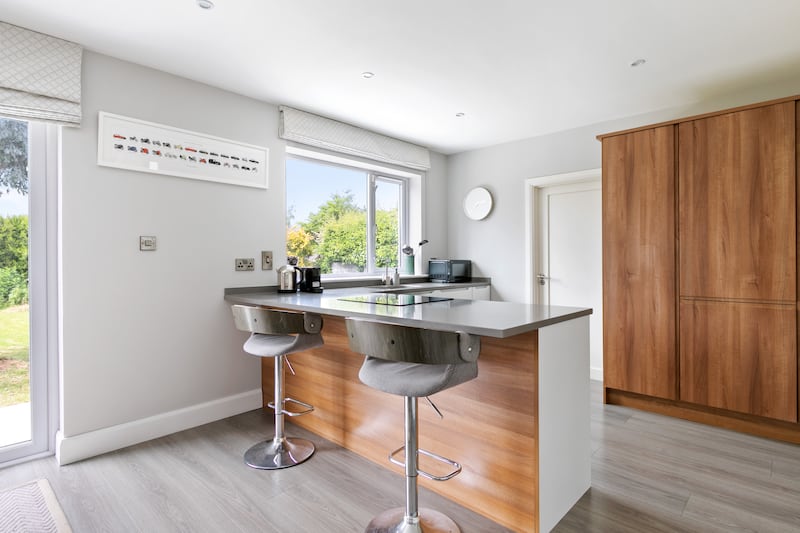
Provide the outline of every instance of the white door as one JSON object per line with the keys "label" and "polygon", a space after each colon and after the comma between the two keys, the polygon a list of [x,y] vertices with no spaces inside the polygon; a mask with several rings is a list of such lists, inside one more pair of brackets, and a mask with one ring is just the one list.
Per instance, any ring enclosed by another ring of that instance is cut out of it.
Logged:
{"label": "white door", "polygon": [[535,271],[538,303],[545,304],[593,308],[590,320],[590,369],[592,379],[602,380],[602,275],[601,184],[599,179],[587,182],[537,188],[536,223],[538,227],[536,256],[538,260]]}

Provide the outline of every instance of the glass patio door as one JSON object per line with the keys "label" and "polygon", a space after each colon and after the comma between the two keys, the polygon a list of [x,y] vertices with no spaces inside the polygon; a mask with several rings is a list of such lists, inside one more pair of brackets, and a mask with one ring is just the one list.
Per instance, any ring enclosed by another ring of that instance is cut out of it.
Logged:
{"label": "glass patio door", "polygon": [[51,411],[48,390],[49,375],[48,368],[48,279],[47,243],[48,239],[47,152],[47,126],[29,122],[0,118],[0,465],[50,450]]}

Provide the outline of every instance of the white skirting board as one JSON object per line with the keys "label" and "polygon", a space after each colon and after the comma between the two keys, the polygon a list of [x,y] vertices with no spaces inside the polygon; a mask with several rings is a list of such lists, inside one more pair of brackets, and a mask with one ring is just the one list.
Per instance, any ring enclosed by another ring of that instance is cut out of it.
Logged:
{"label": "white skirting board", "polygon": [[56,437],[56,457],[59,465],[64,465],[160,437],[262,407],[262,393],[260,388],[254,390],[138,420],[65,438],[60,430]]}

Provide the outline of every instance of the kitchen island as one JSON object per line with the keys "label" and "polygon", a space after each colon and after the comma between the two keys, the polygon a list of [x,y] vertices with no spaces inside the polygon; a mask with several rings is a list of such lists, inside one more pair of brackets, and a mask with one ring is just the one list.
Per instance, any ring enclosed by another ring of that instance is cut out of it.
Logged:
{"label": "kitchen island", "polygon": [[[388,453],[403,443],[403,402],[359,383],[358,374],[364,356],[350,352],[343,318],[357,317],[422,328],[465,332],[482,336],[478,378],[435,395],[433,399],[445,417],[440,420],[432,409],[420,408],[420,446],[462,463],[463,473],[444,484],[421,479],[422,485],[517,532],[550,531],[590,486],[589,353],[589,309],[531,305],[506,302],[455,299],[399,306],[346,300],[362,295],[381,294],[361,288],[327,290],[323,293],[278,294],[274,288],[225,289],[225,300],[232,303],[322,314],[324,346],[291,356],[297,376],[287,376],[286,395],[315,405],[314,413],[291,421],[389,469]],[[262,363],[262,388],[265,406],[272,396],[272,362],[265,359]]]}

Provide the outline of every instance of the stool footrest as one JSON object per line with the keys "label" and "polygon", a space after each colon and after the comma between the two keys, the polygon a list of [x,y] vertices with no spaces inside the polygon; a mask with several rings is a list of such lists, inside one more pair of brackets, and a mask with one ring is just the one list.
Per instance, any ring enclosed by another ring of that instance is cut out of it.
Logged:
{"label": "stool footrest", "polygon": [[[303,415],[311,412],[314,410],[314,406],[304,402],[287,397],[283,400],[283,404],[280,411],[283,414],[291,417]],[[290,411],[285,408],[287,402],[290,402],[306,408],[300,411]],[[267,406],[273,409],[277,411],[276,407],[274,402],[269,402]]]}
{"label": "stool footrest", "polygon": [[[442,456],[433,453],[423,449],[418,449],[418,453],[422,454],[454,467],[452,471],[445,475],[441,476],[436,476],[418,468],[417,473],[428,479],[436,481],[446,481],[453,478],[461,472],[462,466],[458,463]],[[405,463],[394,458],[395,455],[405,450],[405,446],[403,446],[389,454],[389,460],[394,464],[400,466],[405,466]]]}

